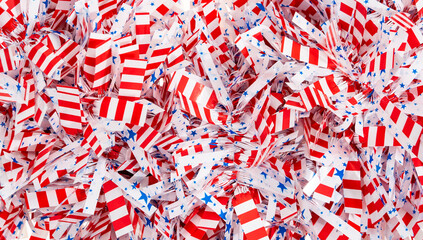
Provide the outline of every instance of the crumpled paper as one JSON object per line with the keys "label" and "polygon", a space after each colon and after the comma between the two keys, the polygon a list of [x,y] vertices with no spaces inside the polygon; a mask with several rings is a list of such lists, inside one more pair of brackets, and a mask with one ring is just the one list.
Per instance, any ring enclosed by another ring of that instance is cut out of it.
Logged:
{"label": "crumpled paper", "polygon": [[197,0],[188,2],[167,0],[98,0],[35,0],[25,1],[5,0],[0,5],[0,234],[3,239],[193,239],[422,239],[423,123],[422,105],[422,3],[409,1],[346,0],[296,1]]}

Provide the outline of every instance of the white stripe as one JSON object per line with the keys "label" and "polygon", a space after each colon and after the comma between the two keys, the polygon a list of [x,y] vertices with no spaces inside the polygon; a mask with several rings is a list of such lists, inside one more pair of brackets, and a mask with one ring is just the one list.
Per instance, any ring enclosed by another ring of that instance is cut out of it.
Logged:
{"label": "white stripe", "polygon": [[56,191],[52,190],[53,191],[46,191],[46,193],[48,201],[50,207],[58,206],[60,203],[59,204],[57,196]]}
{"label": "white stripe", "polygon": [[118,102],[119,100],[115,98],[111,98],[107,113],[107,118],[111,119],[115,119],[116,111],[117,110]]}
{"label": "white stripe", "polygon": [[[263,227],[263,223],[260,217],[243,224],[242,225],[242,229],[244,230],[245,234],[247,234]],[[237,215],[241,215],[239,214],[237,213]]]}
{"label": "white stripe", "polygon": [[32,193],[27,193],[27,197],[28,201],[29,209],[39,208],[39,205],[37,196],[35,192],[30,192]]}
{"label": "white stripe", "polygon": [[125,121],[130,122],[132,117],[135,106],[134,102],[128,101],[127,100],[124,112],[123,119]]}
{"label": "white stripe", "polygon": [[283,50],[282,52],[286,55],[291,56],[292,54],[292,49],[293,41],[290,39],[286,37],[284,39],[284,43]]}
{"label": "white stripe", "polygon": [[344,189],[343,193],[345,198],[356,199],[362,199],[362,192],[360,188],[360,190],[348,189],[344,188]]}
{"label": "white stripe", "polygon": [[238,205],[234,206],[235,210],[236,208],[236,213],[237,215],[241,215],[255,208],[255,204],[253,200],[254,199],[250,199],[250,200],[244,202]]}

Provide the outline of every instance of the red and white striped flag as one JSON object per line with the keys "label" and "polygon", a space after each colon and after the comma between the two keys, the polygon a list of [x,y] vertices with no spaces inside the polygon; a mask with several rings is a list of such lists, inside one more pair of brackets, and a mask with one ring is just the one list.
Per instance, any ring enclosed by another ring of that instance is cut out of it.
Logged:
{"label": "red and white striped flag", "polygon": [[86,197],[84,189],[78,189],[71,187],[59,189],[52,190],[32,192],[25,192],[25,201],[27,209],[35,209],[40,208],[55,207],[61,205],[65,205],[72,204],[83,201]]}
{"label": "red and white striped flag", "polygon": [[62,64],[63,64],[63,60],[57,55],[50,50],[50,49],[40,42],[40,43],[31,46],[27,44],[24,48],[28,58],[43,71],[48,77],[53,78],[57,73],[57,71]]}
{"label": "red and white striped flag", "polygon": [[83,132],[84,139],[82,143],[82,146],[86,148],[87,150],[92,149],[99,158],[106,149],[107,145],[103,144],[105,139],[101,138],[105,135],[107,139],[105,140],[110,140],[108,135],[104,133],[102,137],[96,130],[95,132],[90,123],[86,127]]}
{"label": "red and white striped flag", "polygon": [[167,57],[166,61],[166,65],[168,69],[168,72],[170,68],[170,71],[175,69],[175,70],[182,65],[183,60],[184,62],[184,57],[182,47],[182,45],[178,45],[177,47],[170,51]]}
{"label": "red and white striped flag", "polygon": [[296,60],[300,61],[319,66],[320,67],[331,69],[335,69],[336,67],[333,61],[322,51],[315,48],[308,47],[300,44],[286,37],[282,37],[281,46],[280,50],[283,54],[292,58]]}
{"label": "red and white striped flag", "polygon": [[373,72],[377,72],[389,70],[393,68],[394,67],[395,55],[395,51],[396,50],[392,49],[388,51],[381,54],[379,54],[366,65],[366,69],[365,72],[369,73]]}
{"label": "red and white striped flag", "polygon": [[380,106],[382,111],[378,111],[376,112],[381,121],[391,132],[402,146],[406,149],[412,150],[410,149],[415,146],[418,140],[421,136],[423,131],[423,127],[419,124],[415,122],[397,107],[385,96],[380,101]]}
{"label": "red and white striped flag", "polygon": [[166,59],[171,49],[171,43],[170,43],[164,39],[165,37],[165,33],[160,31],[156,31],[151,41],[150,46],[153,48],[149,48],[146,54],[146,58],[148,59],[145,76],[148,77],[152,74],[153,74],[156,69],[160,67],[160,66]]}
{"label": "red and white striped flag", "polygon": [[93,111],[96,116],[102,117],[131,124],[140,126],[144,125],[146,119],[147,113],[147,108],[142,104],[129,101],[122,99],[111,97],[106,96],[100,100],[94,102],[94,106]]}
{"label": "red and white striped flag", "polygon": [[26,74],[22,79],[24,83],[26,86],[26,91],[27,93],[25,97],[27,101],[27,104],[21,104],[17,103],[17,112],[15,122],[16,126],[22,124],[27,120],[34,117],[35,115],[35,94],[36,88],[35,90],[34,80],[30,74]]}
{"label": "red and white striped flag", "polygon": [[354,161],[350,160],[347,164],[344,176],[342,180],[344,197],[345,211],[346,213],[355,214],[359,214],[359,215],[363,214],[362,209],[363,200],[361,188],[361,173],[360,175],[361,166],[359,161]]}
{"label": "red and white striped flag", "polygon": [[53,14],[51,18],[51,28],[53,29],[57,29],[61,27],[62,26],[67,26],[65,25],[66,23],[65,22],[68,15],[73,6],[71,1],[65,0],[58,0],[54,10]]}
{"label": "red and white striped flag", "polygon": [[329,133],[329,128],[324,124],[320,124],[316,122],[309,118],[304,120],[304,136],[306,140],[307,145],[309,149],[310,159],[317,161],[327,152],[329,145],[330,138]]}
{"label": "red and white striped flag", "polygon": [[408,29],[407,32],[408,34],[407,43],[410,47],[412,49],[419,47],[423,42],[423,35],[419,29],[419,27],[417,26],[413,26],[413,27]]}
{"label": "red and white striped flag", "polygon": [[362,144],[362,147],[374,147],[395,146],[401,146],[401,145],[394,136],[387,128],[386,126],[375,126],[371,127],[363,127],[363,137],[359,136],[359,140]]}
{"label": "red and white striped flag", "polygon": [[98,236],[100,236],[106,238],[111,239],[110,234],[112,225],[109,218],[107,209],[106,211],[105,209],[100,215],[100,212],[98,216],[99,216],[97,221],[93,221],[87,229],[86,239],[87,238],[94,238]]}
{"label": "red and white striped flag", "polygon": [[0,101],[5,102],[16,102],[15,97],[13,97],[10,93],[10,91],[0,86]]}
{"label": "red and white striped flag", "polygon": [[128,233],[133,231],[132,223],[127,208],[123,194],[121,190],[112,180],[109,180],[103,184],[103,189],[105,196],[106,201],[109,214],[110,222],[111,220],[115,233],[118,238]]}
{"label": "red and white striped flag", "polygon": [[320,79],[312,84],[316,89],[322,92],[329,97],[330,97],[338,93],[344,89],[348,86],[346,82],[345,81],[341,81],[338,79],[332,74]]}
{"label": "red and white striped flag", "polygon": [[411,14],[404,12],[399,12],[390,17],[390,20],[406,31],[411,28],[415,25],[410,19],[409,16]]}
{"label": "red and white striped flag", "polygon": [[123,64],[123,69],[122,74],[119,91],[119,97],[125,99],[134,101],[140,99],[141,95],[147,63],[147,60],[139,60],[141,59],[134,60],[130,59],[126,59]]}
{"label": "red and white striped flag", "polygon": [[12,46],[10,46],[7,48],[0,49],[0,72],[5,72],[13,70],[17,68],[16,63],[15,57],[14,57],[16,54],[16,48]]}
{"label": "red and white striped flag", "polygon": [[183,70],[177,70],[172,76],[171,81],[168,87],[168,91],[175,91],[180,93],[190,100],[196,103],[211,109],[215,108],[215,107],[218,102],[216,94],[213,89],[208,87],[201,83],[202,79],[196,75],[190,74]]}
{"label": "red and white striped flag", "polygon": [[332,104],[327,95],[322,92],[311,85],[300,91],[299,94],[302,101],[307,112],[308,111],[309,111],[318,105],[326,108],[330,106]]}
{"label": "red and white striped flag", "polygon": [[297,111],[296,111],[292,109],[285,108],[280,111],[272,115],[272,121],[274,124],[274,126],[272,130],[272,133],[277,133],[284,130],[295,126],[297,119]]}
{"label": "red and white striped flag", "polygon": [[147,52],[149,46],[150,40],[150,16],[148,12],[137,12],[135,15],[135,27],[136,41],[138,45],[139,49],[140,58],[143,58],[144,56]]}
{"label": "red and white striped flag", "polygon": [[269,239],[265,228],[264,227],[264,223],[260,216],[251,194],[248,190],[238,187],[235,191],[235,195],[232,201],[233,206],[240,222],[243,231],[247,239],[248,240],[264,240]]}
{"label": "red and white striped flag", "polygon": [[114,43],[119,45],[119,54],[120,62],[122,63],[126,61],[124,60],[131,59],[138,59],[139,57],[139,50],[137,44],[135,44],[133,39],[131,35],[128,35],[113,41],[115,42]]}
{"label": "red and white striped flag", "polygon": [[144,228],[146,228],[149,226],[145,226],[145,225],[138,214],[137,213],[135,209],[132,205],[130,201],[128,201],[126,202],[128,213],[129,211],[129,215],[133,229],[133,236],[143,236],[144,232]]}
{"label": "red and white striped flag", "polygon": [[77,60],[77,55],[80,51],[80,46],[75,42],[70,39],[69,38],[56,52],[56,54],[62,58],[64,62],[68,64],[69,66],[73,66],[76,64]]}
{"label": "red and white striped flag", "polygon": [[205,208],[198,210],[200,211],[194,210],[191,215],[186,218],[185,225],[181,230],[181,235],[188,239],[197,239],[201,240],[205,235],[206,237],[207,232],[211,230],[215,230],[219,223],[221,219],[221,217],[213,211],[210,207],[206,206]]}
{"label": "red and white striped flag", "polygon": [[79,94],[79,90],[77,87],[73,87],[61,85],[57,85],[57,92],[58,104],[59,108],[57,109],[59,113],[60,117],[60,121],[64,130],[69,134],[74,135],[82,132],[83,113],[82,106],[80,100]]}
{"label": "red and white striped flag", "polygon": [[117,0],[99,0],[98,3],[98,7],[102,20],[111,18],[117,14]]}
{"label": "red and white striped flag", "polygon": [[169,134],[171,135],[164,136],[159,140],[156,143],[157,146],[162,148],[167,151],[170,151],[171,147],[172,146],[177,145],[175,144],[181,143],[184,141],[177,136]]}
{"label": "red and white striped flag", "polygon": [[129,128],[128,132],[129,136],[128,140],[132,140],[136,144],[141,147],[144,151],[148,151],[156,142],[161,136],[161,134],[148,124],[144,124],[143,126],[139,126],[137,125],[131,126],[127,124]]}
{"label": "red and white striped flag", "polygon": [[112,56],[111,46],[112,44],[111,36],[109,35],[95,33],[91,33],[88,44],[88,48],[85,60],[84,68],[84,72],[89,84],[92,89],[97,89],[101,90],[107,88],[108,82],[109,84],[111,74]]}
{"label": "red and white striped flag", "polygon": [[172,235],[174,222],[170,222],[169,219],[169,215],[168,213],[164,211],[164,206],[162,205],[160,205],[154,215],[154,222],[156,230],[157,231],[161,233],[165,238],[170,239]]}
{"label": "red and white striped flag", "polygon": [[178,93],[179,97],[181,101],[181,108],[190,114],[210,123],[214,124],[225,123],[226,121],[226,117],[228,116],[220,115],[219,112],[218,112],[203,106],[194,101],[189,100],[189,99],[180,93]]}
{"label": "red and white striped flag", "polygon": [[47,161],[50,154],[52,152],[53,146],[56,141],[57,140],[53,139],[49,141],[48,141],[44,148],[38,153],[36,158],[34,162],[34,166],[32,170],[31,176],[29,180],[29,182],[33,181],[36,178],[40,176],[43,172],[46,166]]}
{"label": "red and white striped flag", "polygon": [[351,36],[347,37],[352,39],[351,43],[355,46],[356,49],[360,49],[364,33],[367,15],[367,9],[359,2],[355,0],[348,0],[340,3],[339,19],[339,23],[340,29],[345,31],[346,33],[345,35],[349,34]]}
{"label": "red and white striped flag", "polygon": [[219,57],[219,59],[223,65],[224,64],[230,60],[229,56],[225,54],[228,52],[228,48],[224,39],[220,26],[220,17],[215,5],[215,1],[208,1],[202,6],[204,15],[205,16],[204,18],[211,37],[213,41],[212,41],[215,46],[219,48],[220,52]]}

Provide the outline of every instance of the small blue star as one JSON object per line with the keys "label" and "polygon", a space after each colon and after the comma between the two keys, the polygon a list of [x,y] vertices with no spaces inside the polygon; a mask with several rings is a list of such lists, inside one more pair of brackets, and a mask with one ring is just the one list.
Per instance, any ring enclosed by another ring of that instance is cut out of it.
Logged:
{"label": "small blue star", "polygon": [[151,227],[153,227],[151,220],[149,218],[145,217],[146,222],[146,226]]}
{"label": "small blue star", "polygon": [[373,157],[374,156],[370,155],[369,163],[371,164],[373,161]]}
{"label": "small blue star", "polygon": [[288,183],[292,184],[291,179],[285,176],[285,183],[290,182]]}
{"label": "small blue star", "polygon": [[380,172],[379,171],[381,168],[380,164],[377,164],[376,167],[376,172]]}
{"label": "small blue star", "polygon": [[219,215],[222,219],[226,221],[226,214],[228,213],[221,211],[223,210],[220,210],[220,214]]}
{"label": "small blue star", "polygon": [[338,176],[342,181],[344,174],[344,170],[340,170],[336,169],[335,168],[336,172],[334,175]]}
{"label": "small blue star", "polygon": [[205,195],[201,200],[203,200],[205,202],[206,206],[207,204],[212,202],[211,198],[212,196],[207,194],[206,192]]}
{"label": "small blue star", "polygon": [[136,141],[135,138],[136,134],[137,135],[131,128],[129,131],[128,129],[129,138],[127,139],[131,139],[135,142]]}
{"label": "small blue star", "polygon": [[280,188],[282,192],[287,189],[284,185],[285,184],[279,183],[278,188]]}
{"label": "small blue star", "polygon": [[225,232],[228,232],[229,233],[231,229],[231,224],[229,223],[226,224],[226,228]]}
{"label": "small blue star", "polygon": [[141,196],[140,197],[138,200],[144,200],[147,204],[147,199],[148,201],[147,196],[147,195],[141,191],[140,192]]}
{"label": "small blue star", "polygon": [[284,227],[279,227],[278,232],[276,232],[282,236],[284,236],[285,232],[286,232],[286,228]]}

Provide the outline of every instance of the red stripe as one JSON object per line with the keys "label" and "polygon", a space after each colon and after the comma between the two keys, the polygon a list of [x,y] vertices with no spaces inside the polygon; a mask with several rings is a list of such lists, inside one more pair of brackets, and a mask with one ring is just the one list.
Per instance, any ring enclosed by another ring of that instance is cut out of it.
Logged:
{"label": "red stripe", "polygon": [[106,182],[103,185],[103,192],[106,193],[114,189],[115,188],[117,188],[117,185],[110,180]]}
{"label": "red stripe", "polygon": [[311,64],[318,65],[319,55],[319,50],[314,48],[309,48],[309,63]]}
{"label": "red stripe", "polygon": [[143,110],[143,105],[141,104],[135,104],[132,114],[131,121],[129,122],[135,125],[137,125],[141,124],[140,118]]}
{"label": "red stripe", "polygon": [[58,189],[55,191],[57,198],[59,204],[63,202],[66,198],[67,199],[68,196],[67,195],[66,189]]}
{"label": "red stripe", "polygon": [[118,105],[117,103],[116,111],[115,115],[114,120],[121,121],[122,121],[124,116],[125,110],[127,103],[127,101],[123,100],[118,100]]}
{"label": "red stripe", "polygon": [[242,214],[237,216],[242,224],[245,224],[256,219],[260,219],[259,213],[258,212],[256,208],[254,208]]}
{"label": "red stripe", "polygon": [[403,128],[402,132],[408,137],[410,137],[410,135],[415,124],[415,123],[411,118],[407,117],[406,122]]}
{"label": "red stripe", "polygon": [[185,88],[188,83],[189,79],[187,76],[183,75],[182,75],[180,79],[176,90],[181,93],[183,93],[183,92]]}
{"label": "red stripe", "polygon": [[102,117],[107,117],[108,110],[110,105],[111,97],[104,97],[101,103],[100,107],[99,116]]}
{"label": "red stripe", "polygon": [[150,33],[150,25],[148,24],[139,24],[141,25],[136,25],[135,27],[136,35],[149,35]]}
{"label": "red stripe", "polygon": [[116,198],[112,200],[107,202],[107,206],[110,213],[111,212],[123,206],[125,206],[125,201],[123,196],[122,195],[118,197],[114,196],[112,197],[116,197]]}
{"label": "red stripe", "polygon": [[47,194],[44,190],[43,192],[37,192],[36,194],[38,203],[40,208],[48,207],[50,206],[48,200]]}
{"label": "red stripe", "polygon": [[397,123],[397,121],[401,113],[401,112],[398,108],[394,107],[390,117],[391,117],[392,121],[395,123]]}
{"label": "red stripe", "polygon": [[381,55],[380,56],[380,63],[379,70],[383,70],[386,69],[386,58],[387,54],[386,52]]}
{"label": "red stripe", "polygon": [[319,233],[318,236],[321,240],[325,240],[328,239],[329,236],[334,229],[334,227],[328,223],[327,222]]}
{"label": "red stripe", "polygon": [[[144,75],[145,71],[145,67],[139,66],[141,67],[132,67],[124,66],[123,72],[121,73],[129,75],[141,76],[140,77]],[[137,64],[144,65],[146,61],[141,61]]]}
{"label": "red stripe", "polygon": [[171,48],[162,48],[160,49],[155,49],[152,54],[151,57],[161,56],[166,55],[169,53],[170,49]]}
{"label": "red stripe", "polygon": [[255,240],[260,239],[266,237],[267,237],[267,233],[264,227],[260,227],[260,228],[248,233],[246,233],[246,236],[248,240]]}
{"label": "red stripe", "polygon": [[334,191],[334,188],[327,186],[323,184],[321,184],[316,188],[315,192],[316,192],[325,196],[330,197],[331,197]]}
{"label": "red stripe", "polygon": [[385,132],[386,128],[384,128],[378,127],[377,130],[376,139],[376,143],[375,141],[376,146],[384,146],[385,144]]}
{"label": "red stripe", "polygon": [[130,219],[128,215],[127,215],[125,216],[124,216],[119,219],[114,220],[112,223],[115,231],[119,230],[127,226],[130,226],[131,224],[131,223]]}
{"label": "red stripe", "polygon": [[140,90],[141,92],[143,84],[141,83],[128,82],[122,81],[120,85],[120,89],[136,90]]}
{"label": "red stripe", "polygon": [[60,107],[76,109],[79,110],[80,108],[79,98],[78,97],[78,102],[72,102],[65,100],[60,99],[60,97],[59,95],[58,103]]}
{"label": "red stripe", "polygon": [[292,41],[292,50],[291,57],[295,59],[300,60],[301,45],[299,43]]}

